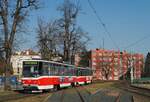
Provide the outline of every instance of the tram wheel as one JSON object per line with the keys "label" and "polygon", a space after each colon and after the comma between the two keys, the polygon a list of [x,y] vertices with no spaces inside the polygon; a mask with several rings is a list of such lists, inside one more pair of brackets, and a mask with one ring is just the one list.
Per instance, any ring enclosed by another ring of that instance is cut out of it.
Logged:
{"label": "tram wheel", "polygon": [[75,87],[75,83],[71,83],[71,86],[74,87]]}
{"label": "tram wheel", "polygon": [[58,90],[58,89],[57,85],[54,85],[54,87],[52,91],[54,91],[54,92]]}
{"label": "tram wheel", "polygon": [[85,80],[84,85],[88,85],[88,84]]}

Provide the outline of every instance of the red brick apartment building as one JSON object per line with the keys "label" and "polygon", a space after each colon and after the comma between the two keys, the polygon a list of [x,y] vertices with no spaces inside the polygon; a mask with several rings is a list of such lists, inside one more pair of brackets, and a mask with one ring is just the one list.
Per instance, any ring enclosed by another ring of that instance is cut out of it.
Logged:
{"label": "red brick apartment building", "polygon": [[125,79],[127,76],[127,74],[130,74],[130,68],[133,67],[133,74],[135,79],[137,79],[141,77],[141,73],[143,68],[144,62],[143,63],[144,58],[143,54],[136,53],[134,54],[129,53],[125,51],[122,52],[118,51],[102,49],[98,49],[94,50],[91,50],[91,68],[95,71],[93,72],[93,76],[95,79],[106,80],[119,80],[122,76],[122,79]]}

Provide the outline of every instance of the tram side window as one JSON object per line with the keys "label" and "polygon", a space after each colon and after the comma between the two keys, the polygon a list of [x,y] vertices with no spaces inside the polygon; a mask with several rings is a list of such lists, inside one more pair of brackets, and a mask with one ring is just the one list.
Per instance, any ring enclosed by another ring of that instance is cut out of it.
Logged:
{"label": "tram side window", "polygon": [[42,73],[42,64],[44,63],[40,62],[39,63],[39,74],[41,77]]}
{"label": "tram side window", "polygon": [[87,76],[88,74],[88,69],[81,69],[81,76]]}
{"label": "tram side window", "polygon": [[60,65],[59,71],[59,75],[62,76],[64,75],[64,66],[62,65]]}
{"label": "tram side window", "polygon": [[89,77],[91,74],[91,70],[89,68],[88,73]]}
{"label": "tram side window", "polygon": [[90,71],[90,75],[93,75],[93,71],[91,69]]}
{"label": "tram side window", "polygon": [[73,76],[74,72],[72,71],[74,71],[73,68],[70,68],[70,76]]}
{"label": "tram side window", "polygon": [[57,69],[56,64],[53,64],[53,75],[56,75],[57,77],[58,73],[58,67]]}
{"label": "tram side window", "polygon": [[76,67],[73,67],[73,76],[76,76]]}
{"label": "tram side window", "polygon": [[82,77],[82,70],[80,68],[78,73],[80,77],[81,75]]}
{"label": "tram side window", "polygon": [[57,70],[55,66],[55,64],[53,64],[53,75],[57,75]]}
{"label": "tram side window", "polygon": [[54,64],[51,64],[50,62],[49,67],[50,73],[49,71],[50,75],[55,75],[55,69]]}
{"label": "tram side window", "polygon": [[86,69],[82,69],[82,76],[86,76]]}
{"label": "tram side window", "polygon": [[61,74],[59,75],[64,76],[64,66],[62,65],[60,65],[60,72]]}
{"label": "tram side window", "polygon": [[67,68],[68,67],[64,66],[64,76],[67,76]]}
{"label": "tram side window", "polygon": [[87,69],[86,72],[86,76],[89,76],[89,69]]}
{"label": "tram side window", "polygon": [[75,68],[71,68],[71,72],[70,72],[72,76],[75,76]]}
{"label": "tram side window", "polygon": [[65,66],[65,74],[66,76],[70,76],[71,75],[70,71],[70,67],[69,66]]}
{"label": "tram side window", "polygon": [[49,66],[48,71],[49,75],[53,75],[53,67],[51,63],[49,63]]}
{"label": "tram side window", "polygon": [[69,66],[67,69],[67,76],[71,76],[71,68]]}
{"label": "tram side window", "polygon": [[42,75],[48,75],[48,63],[43,63],[42,71]]}
{"label": "tram side window", "polygon": [[87,69],[84,69],[84,76],[87,76]]}
{"label": "tram side window", "polygon": [[93,70],[89,69],[87,71],[87,77],[88,75],[91,76],[92,75],[92,71]]}
{"label": "tram side window", "polygon": [[56,64],[54,64],[55,72],[56,77],[58,74],[58,68]]}
{"label": "tram side window", "polygon": [[60,71],[61,73],[61,69],[59,64],[56,64],[57,74],[58,75],[60,76],[61,75]]}
{"label": "tram side window", "polygon": [[86,76],[89,76],[89,71],[91,70],[87,69],[86,72]]}
{"label": "tram side window", "polygon": [[78,69],[78,76],[82,76],[82,70],[80,69]]}
{"label": "tram side window", "polygon": [[74,74],[74,68],[70,66],[68,67],[67,65],[67,75],[69,76],[73,76]]}
{"label": "tram side window", "polygon": [[80,69],[77,69],[77,75],[80,76]]}
{"label": "tram side window", "polygon": [[91,74],[90,72],[92,71],[89,69],[88,72],[89,77]]}
{"label": "tram side window", "polygon": [[74,75],[77,76],[78,76],[78,69],[76,67],[74,70]]}
{"label": "tram side window", "polygon": [[79,76],[79,69],[76,70],[76,75]]}
{"label": "tram side window", "polygon": [[82,76],[85,76],[85,71],[86,70],[82,69]]}
{"label": "tram side window", "polygon": [[82,76],[82,70],[80,68],[79,72],[79,76]]}
{"label": "tram side window", "polygon": [[67,72],[68,76],[72,76],[73,74],[73,69],[72,68],[68,68],[68,74]]}
{"label": "tram side window", "polygon": [[72,67],[72,75],[75,76],[76,74],[76,68],[74,67]]}

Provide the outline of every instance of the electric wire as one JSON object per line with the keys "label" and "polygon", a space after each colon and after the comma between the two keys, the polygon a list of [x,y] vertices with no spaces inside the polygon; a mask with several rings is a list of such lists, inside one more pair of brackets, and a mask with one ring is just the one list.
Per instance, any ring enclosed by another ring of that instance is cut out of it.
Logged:
{"label": "electric wire", "polygon": [[150,36],[148,35],[132,43],[125,47],[123,48],[126,49],[130,48],[136,45],[146,39],[150,38]]}
{"label": "electric wire", "polygon": [[[90,0],[87,0],[90,7],[94,13],[99,22],[100,22],[97,24],[102,25],[106,33],[109,37],[110,38],[116,48],[119,49],[118,45],[116,43],[113,39],[110,33],[108,30],[106,26],[106,24],[104,24],[100,16],[98,15],[97,11],[95,9]],[[100,24],[99,23],[100,23]]]}

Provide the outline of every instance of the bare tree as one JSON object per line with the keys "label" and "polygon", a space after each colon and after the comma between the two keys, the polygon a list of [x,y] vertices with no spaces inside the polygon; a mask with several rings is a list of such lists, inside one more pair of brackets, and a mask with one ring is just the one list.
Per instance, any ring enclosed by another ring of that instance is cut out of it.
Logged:
{"label": "bare tree", "polygon": [[42,56],[42,59],[48,60],[52,60],[55,56],[56,58],[56,54],[58,53],[58,50],[57,49],[61,40],[59,36],[59,28],[57,22],[57,20],[49,22],[50,23],[47,23],[40,19],[38,19],[38,25],[37,29],[38,39],[38,45],[40,52]]}
{"label": "bare tree", "polygon": [[103,64],[102,71],[102,75],[106,78],[104,79],[109,80],[110,75],[112,75],[112,69],[109,62],[107,62],[104,66]]}
{"label": "bare tree", "polygon": [[90,67],[90,66],[91,52],[89,51],[85,50],[79,54],[80,58],[80,60],[78,64],[80,64],[77,66],[84,67]]}
{"label": "bare tree", "polygon": [[71,59],[70,58],[71,64],[74,64],[75,54],[85,52],[87,51],[86,46],[89,40],[90,40],[88,34],[85,32],[79,27],[73,32],[73,34],[71,36],[71,41],[70,39],[71,43],[70,53]]}
{"label": "bare tree", "polygon": [[105,60],[110,57],[105,57],[103,54],[103,52],[101,53],[102,55],[99,55],[97,52],[96,57],[97,62],[96,65],[96,69],[100,75],[99,78],[100,76],[102,80],[103,78],[107,80],[109,80],[109,78],[112,74],[112,65],[111,67],[112,63],[112,62],[107,61],[109,60]]}
{"label": "bare tree", "polygon": [[4,36],[4,45],[3,43],[4,51],[5,68],[5,78],[6,76],[5,85],[5,90],[11,89],[10,88],[10,84],[9,80],[7,80],[10,75],[10,73],[12,70],[12,68],[10,62],[11,57],[12,53],[12,50],[14,46],[14,41],[16,37],[16,34],[20,32],[23,27],[24,22],[26,19],[31,10],[36,9],[38,9],[39,5],[37,4],[39,3],[38,0],[0,0],[0,22],[1,34],[5,35]]}
{"label": "bare tree", "polygon": [[3,54],[4,56],[3,51],[3,44],[2,35],[0,35],[0,74],[1,76],[3,72],[4,74],[4,70],[3,66],[4,62],[3,64],[4,58]]}
{"label": "bare tree", "polygon": [[[62,14],[62,16],[59,20],[59,25],[61,29],[62,33],[62,35],[61,35],[63,39],[63,48],[64,46],[63,50],[64,56],[63,60],[69,62],[71,62],[73,65],[73,61],[72,61],[74,58],[75,53],[76,53],[83,48],[85,48],[85,45],[89,39],[87,40],[87,36],[85,32],[83,32],[83,30],[79,27],[76,26],[76,20],[80,10],[80,7],[78,2],[76,3],[71,2],[71,0],[64,0],[64,2],[58,9]],[[86,40],[85,41],[82,39],[86,39]]]}
{"label": "bare tree", "polygon": [[3,42],[1,36],[0,38],[0,59],[2,59],[3,55]]}

